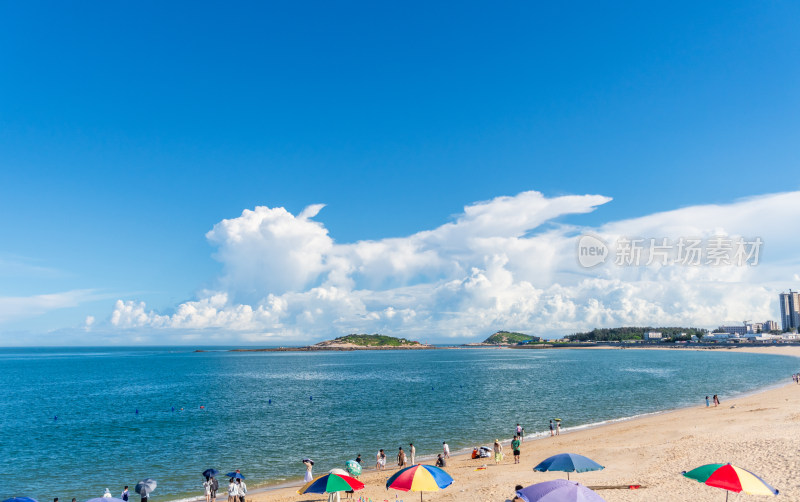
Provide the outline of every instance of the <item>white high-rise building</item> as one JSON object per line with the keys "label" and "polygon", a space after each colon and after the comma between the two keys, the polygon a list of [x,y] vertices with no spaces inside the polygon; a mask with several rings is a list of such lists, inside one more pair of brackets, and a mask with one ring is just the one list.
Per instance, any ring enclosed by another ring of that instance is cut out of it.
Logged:
{"label": "white high-rise building", "polygon": [[800,293],[789,290],[789,293],[781,293],[779,296],[780,302],[781,318],[782,328],[784,332],[793,331],[800,327]]}

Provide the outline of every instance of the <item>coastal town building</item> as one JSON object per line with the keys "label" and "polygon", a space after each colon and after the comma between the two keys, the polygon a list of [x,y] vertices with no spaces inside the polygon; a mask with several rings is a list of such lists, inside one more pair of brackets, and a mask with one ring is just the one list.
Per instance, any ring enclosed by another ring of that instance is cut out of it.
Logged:
{"label": "coastal town building", "polygon": [[800,295],[798,292],[794,292],[790,289],[788,293],[780,293],[779,297],[780,301],[780,305],[782,329],[784,332],[797,331],[798,327],[800,327]]}
{"label": "coastal town building", "polygon": [[645,332],[643,338],[646,342],[647,340],[654,341],[658,341],[662,339],[662,333],[660,332]]}
{"label": "coastal town building", "polygon": [[765,322],[763,327],[763,331],[768,332],[775,331],[779,330],[779,326],[777,322],[775,321],[769,320]]}

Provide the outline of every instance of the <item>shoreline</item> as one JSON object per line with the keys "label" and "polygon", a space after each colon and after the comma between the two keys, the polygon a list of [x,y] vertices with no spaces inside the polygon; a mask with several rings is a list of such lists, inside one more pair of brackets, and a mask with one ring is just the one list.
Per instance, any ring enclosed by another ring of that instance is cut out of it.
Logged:
{"label": "shoreline", "polygon": [[[584,436],[594,437],[608,434],[618,429],[635,430],[651,428],[655,425],[679,421],[683,415],[692,415],[706,411],[706,406],[691,406],[663,410],[627,417],[621,417],[562,429],[562,434],[552,439],[546,431],[526,435],[523,444],[523,461],[518,465],[514,465],[509,454],[497,468],[493,464],[493,459],[470,459],[471,449],[453,452],[446,469],[455,479],[454,485],[446,490],[426,494],[427,500],[507,500],[513,492],[513,484],[502,494],[476,487],[473,478],[485,478],[487,473],[494,472],[507,465],[517,471],[525,462],[525,450],[545,449],[556,441],[581,444]],[[773,399],[773,394],[794,393],[800,405],[800,385],[781,381],[727,398],[721,406],[716,408],[712,406],[709,410],[720,411],[724,409],[734,410],[741,405]],[[308,502],[325,497],[296,495],[296,490],[303,485],[302,478],[299,474],[295,479],[252,489],[247,497],[255,502],[277,501],[286,502]],[[368,487],[357,494],[377,500],[388,500],[392,494],[411,497],[411,493],[405,494],[393,491],[386,491],[383,487],[386,479],[398,470],[393,466],[379,472],[371,465],[365,468],[360,478]],[[711,349],[726,349],[746,352],[788,356],[798,358],[798,368],[800,372],[800,346],[780,346],[726,347],[715,347]],[[649,500],[641,496],[630,498],[633,492],[603,490],[601,495],[608,500]],[[585,485],[603,485],[603,470],[596,473],[583,473],[576,478]],[[535,482],[564,477],[562,473],[540,473],[534,476],[541,479],[519,483],[526,486]],[[635,350],[674,350],[676,347],[624,347]],[[707,500],[700,495],[692,495],[692,498],[659,498],[674,500]],[[619,347],[574,347],[574,349],[602,349],[611,350]],[[679,347],[683,350],[708,350],[708,347]],[[783,495],[787,494],[786,485],[782,489],[769,480]],[[466,493],[477,490],[484,495],[473,497]],[[485,470],[476,471],[474,467],[485,464],[489,467]],[[503,439],[502,443],[506,451],[511,439]],[[202,497],[178,499],[184,501],[202,500]],[[800,501],[800,487],[796,486],[797,498],[790,499]],[[417,458],[423,461],[434,460],[434,456]],[[583,478],[592,479],[597,478],[597,482],[583,482]],[[678,474],[672,484],[683,481]],[[452,490],[455,486],[464,484],[464,489]],[[750,411],[764,411],[770,409],[758,408]],[[371,464],[371,454],[365,458]],[[743,466],[757,470],[757,466]],[[800,437],[800,424],[798,424],[798,437]],[[635,449],[642,445],[630,445]],[[616,484],[626,485],[623,480]],[[528,466],[527,473],[535,463]],[[314,473],[316,477],[325,473]],[[796,419],[800,423],[800,413]],[[800,463],[800,452],[797,459]]]}

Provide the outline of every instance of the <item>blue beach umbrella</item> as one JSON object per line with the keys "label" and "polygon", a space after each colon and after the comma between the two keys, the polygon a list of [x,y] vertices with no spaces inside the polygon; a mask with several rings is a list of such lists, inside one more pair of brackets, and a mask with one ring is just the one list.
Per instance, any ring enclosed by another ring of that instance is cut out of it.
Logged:
{"label": "blue beach umbrella", "polygon": [[220,472],[215,469],[211,468],[204,471],[202,474],[205,477],[214,477],[218,475],[219,473]]}
{"label": "blue beach umbrella", "polygon": [[227,473],[226,476],[230,478],[234,478],[243,479],[244,481],[245,477],[239,472],[230,472],[232,473]]}
{"label": "blue beach umbrella", "polygon": [[569,472],[585,472],[605,469],[603,466],[584,456],[571,453],[565,453],[552,456],[546,459],[533,468],[534,471],[544,472],[549,471],[562,471],[566,472],[569,480]]}
{"label": "blue beach umbrella", "polygon": [[35,499],[28,497],[13,497],[2,501],[5,502],[37,502],[36,499]]}
{"label": "blue beach umbrella", "polygon": [[517,496],[526,502],[606,502],[601,496],[579,483],[561,479],[554,480],[535,484],[522,489],[516,492]]}

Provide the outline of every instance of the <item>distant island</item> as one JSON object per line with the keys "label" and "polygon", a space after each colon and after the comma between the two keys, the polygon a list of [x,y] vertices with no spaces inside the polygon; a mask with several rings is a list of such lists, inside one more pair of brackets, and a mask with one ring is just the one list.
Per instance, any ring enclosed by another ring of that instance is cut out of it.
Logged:
{"label": "distant island", "polygon": [[231,349],[235,352],[278,352],[301,351],[341,351],[364,350],[393,350],[416,349],[433,349],[435,346],[423,344],[417,341],[377,334],[350,334],[337,338],[323,341],[310,346],[296,347],[263,348],[247,349]]}
{"label": "distant island", "polygon": [[543,339],[539,337],[516,332],[503,331],[501,330],[496,332],[483,341],[482,344],[493,345],[509,345],[522,343],[539,342]]}
{"label": "distant island", "polygon": [[565,336],[567,340],[580,342],[585,341],[612,341],[643,340],[645,332],[657,332],[661,334],[661,341],[679,341],[690,340],[694,334],[700,340],[706,332],[698,328],[674,327],[619,327],[617,328],[604,328],[600,329],[596,328],[589,332],[577,333]]}
{"label": "distant island", "polygon": [[416,341],[379,334],[351,334],[333,339],[320,342],[312,346],[320,349],[331,348],[351,348],[355,349],[384,348],[422,348],[428,346]]}

